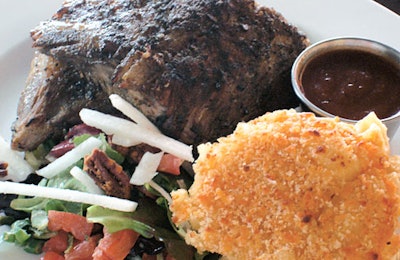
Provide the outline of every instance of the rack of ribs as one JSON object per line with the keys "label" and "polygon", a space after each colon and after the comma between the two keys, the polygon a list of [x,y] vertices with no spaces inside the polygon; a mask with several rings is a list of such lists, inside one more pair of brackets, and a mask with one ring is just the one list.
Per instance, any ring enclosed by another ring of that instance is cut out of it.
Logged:
{"label": "rack of ribs", "polygon": [[258,5],[251,0],[162,0],[158,1],[144,0],[67,0],[51,19],[44,21],[31,31],[33,46],[39,54],[34,58],[31,74],[19,102],[18,117],[13,126],[12,147],[23,150],[32,150],[47,138],[59,138],[69,126],[79,123],[78,111],[84,107],[94,108],[111,114],[115,113],[107,97],[115,92],[139,109],[167,135],[189,144],[197,144],[215,139],[232,132],[238,122],[247,121],[269,111],[285,108],[296,107],[299,103],[292,90],[290,82],[290,68],[295,58],[308,44],[307,38],[275,11]]}

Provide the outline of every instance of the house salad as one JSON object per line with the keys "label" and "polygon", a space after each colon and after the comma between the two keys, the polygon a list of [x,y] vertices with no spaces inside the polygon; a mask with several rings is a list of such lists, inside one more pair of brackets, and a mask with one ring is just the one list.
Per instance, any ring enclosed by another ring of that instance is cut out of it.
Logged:
{"label": "house salad", "polygon": [[32,152],[26,152],[23,158],[2,139],[0,150],[0,172],[2,180],[0,184],[1,202],[1,224],[11,226],[0,238],[8,243],[13,243],[29,253],[39,255],[43,259],[199,259],[212,255],[198,255],[193,247],[187,245],[182,238],[182,230],[178,230],[170,221],[169,203],[171,199],[169,194],[172,190],[189,187],[193,181],[189,162],[193,162],[192,147],[163,135],[145,116],[118,95],[111,95],[110,99],[114,107],[121,111],[123,115],[119,117],[108,115],[94,110],[86,109],[81,110],[80,117],[83,123],[74,127],[67,133],[64,141],[56,144],[49,139]]}

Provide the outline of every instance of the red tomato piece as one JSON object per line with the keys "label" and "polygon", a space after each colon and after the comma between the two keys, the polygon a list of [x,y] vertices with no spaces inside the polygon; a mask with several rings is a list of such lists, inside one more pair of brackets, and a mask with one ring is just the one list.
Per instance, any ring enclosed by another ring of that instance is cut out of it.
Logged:
{"label": "red tomato piece", "polygon": [[65,255],[65,259],[68,260],[92,260],[92,256],[97,245],[100,239],[101,239],[101,235],[94,235],[96,236],[92,236],[88,239],[83,241],[80,241],[73,246]]}
{"label": "red tomato piece", "polygon": [[183,160],[171,154],[164,154],[161,160],[157,170],[161,172],[168,173],[175,175],[179,175],[180,173],[180,167],[183,162]]}
{"label": "red tomato piece", "polygon": [[64,260],[65,258],[61,255],[55,252],[51,251],[47,252],[39,259],[42,260]]}
{"label": "red tomato piece", "polygon": [[64,251],[68,248],[68,233],[62,230],[58,232],[56,236],[52,237],[44,243],[43,248],[42,247],[43,252],[50,252],[50,251],[63,255]]}
{"label": "red tomato piece", "polygon": [[134,245],[139,235],[138,233],[130,229],[126,229],[112,233],[108,233],[104,228],[104,237],[100,241],[93,254],[93,260],[100,260],[113,259],[111,260],[124,259],[128,255],[131,249]]}
{"label": "red tomato piece", "polygon": [[93,223],[87,222],[86,218],[82,216],[73,213],[50,210],[48,212],[48,229],[51,231],[56,231],[63,230],[70,233],[77,239],[81,241],[90,236],[93,228]]}

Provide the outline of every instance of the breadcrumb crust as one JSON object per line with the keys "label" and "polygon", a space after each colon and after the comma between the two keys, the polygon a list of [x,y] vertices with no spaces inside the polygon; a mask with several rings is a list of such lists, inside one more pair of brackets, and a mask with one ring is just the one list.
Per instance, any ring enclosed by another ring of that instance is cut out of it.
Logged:
{"label": "breadcrumb crust", "polygon": [[219,253],[228,259],[391,259],[400,248],[399,223],[399,189],[400,158],[391,155],[384,125],[372,113],[356,125],[344,124],[337,119],[319,118],[310,113],[298,113],[293,110],[279,110],[262,116],[247,123],[239,123],[233,134],[221,138],[216,142],[198,146],[199,157],[194,165],[195,181],[189,190],[177,190],[172,193],[173,202],[171,206],[174,222],[179,226],[191,225],[186,234],[185,241],[200,250]]}

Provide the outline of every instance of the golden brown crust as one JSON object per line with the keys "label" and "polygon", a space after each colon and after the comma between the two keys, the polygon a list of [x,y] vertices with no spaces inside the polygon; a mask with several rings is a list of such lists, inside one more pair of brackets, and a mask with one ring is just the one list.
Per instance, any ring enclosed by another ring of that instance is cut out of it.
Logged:
{"label": "golden brown crust", "polygon": [[192,229],[187,230],[186,241],[200,250],[220,253],[229,259],[388,259],[396,253],[400,245],[399,234],[394,231],[399,228],[399,158],[389,156],[389,148],[384,126],[372,116],[355,126],[341,123],[337,119],[317,118],[312,113],[297,113],[293,110],[282,110],[267,114],[247,123],[240,123],[232,135],[219,139],[217,143],[200,145],[199,150],[200,155],[194,166],[196,174],[194,183],[189,191],[181,190],[172,193],[173,201],[171,208],[174,222],[179,225],[190,224]]}

